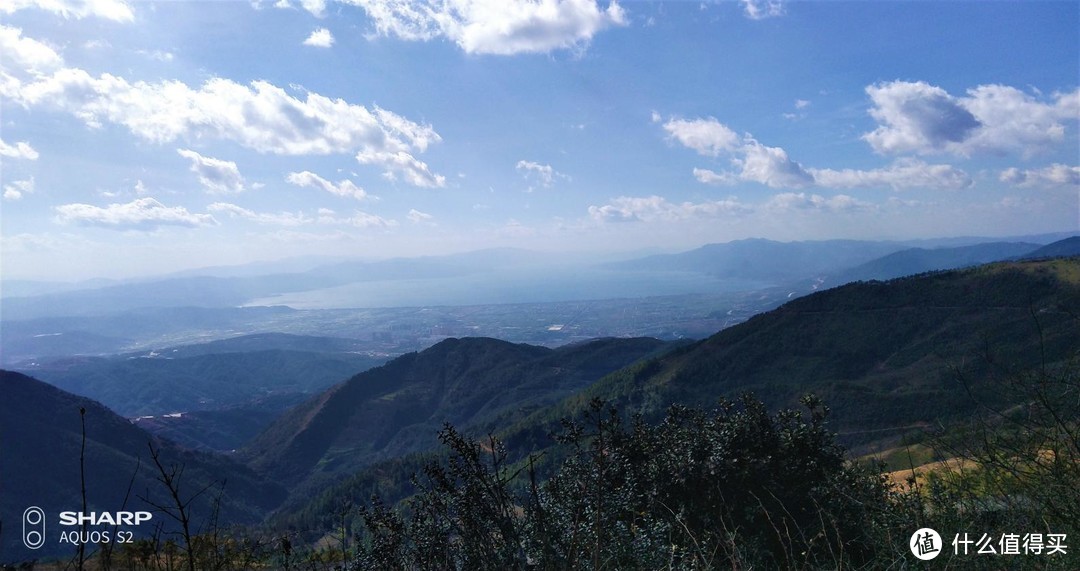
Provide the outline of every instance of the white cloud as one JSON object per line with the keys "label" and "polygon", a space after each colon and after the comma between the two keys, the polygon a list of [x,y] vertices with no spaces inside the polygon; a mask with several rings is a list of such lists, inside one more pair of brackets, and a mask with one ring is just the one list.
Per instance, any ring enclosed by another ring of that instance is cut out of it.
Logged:
{"label": "white cloud", "polygon": [[399,174],[407,183],[420,187],[433,188],[445,186],[445,177],[431,172],[427,164],[417,159],[407,152],[401,151],[396,152],[380,151],[361,151],[356,156],[356,160],[362,164],[376,164],[382,166],[386,169],[383,174],[388,180],[397,180]]}
{"label": "white cloud", "polygon": [[1017,168],[1010,168],[1003,171],[999,178],[1003,182],[1020,187],[1058,187],[1065,186],[1080,187],[1080,166],[1069,166],[1064,164],[1057,163],[1040,169],[1029,169],[1021,170]]}
{"label": "white cloud", "polygon": [[804,169],[801,164],[790,159],[782,148],[765,146],[748,136],[742,150],[745,156],[741,159],[733,159],[733,163],[740,167],[741,171],[738,176],[743,180],[757,182],[775,188],[799,188],[814,184],[814,177]]}
{"label": "white cloud", "polygon": [[329,48],[334,44],[334,37],[328,29],[324,28],[318,28],[311,33],[307,39],[303,41],[303,45],[314,47]]}
{"label": "white cloud", "polygon": [[741,0],[744,9],[744,13],[749,19],[758,20],[784,15],[783,1],[779,0]]}
{"label": "white cloud", "polygon": [[893,81],[869,86],[866,90],[873,104],[870,113],[879,123],[879,128],[862,136],[876,151],[882,153],[950,153],[966,157],[978,153],[996,153],[1018,151],[1027,156],[1060,143],[1064,138],[1065,127],[1061,121],[1077,119],[1080,107],[1080,90],[1056,94],[1047,102],[1012,87],[1000,85],[984,85],[968,90],[966,96],[954,97],[941,88],[922,82]]}
{"label": "white cloud", "polygon": [[707,169],[695,168],[692,172],[698,181],[706,184],[723,185],[732,185],[739,181],[754,182],[777,188],[798,188],[814,185],[814,177],[801,164],[790,159],[782,148],[765,146],[748,135],[739,146],[731,146],[730,151],[735,155],[730,162],[737,167],[736,171],[717,172]]}
{"label": "white cloud", "polygon": [[264,81],[255,81],[246,86],[226,79],[214,78],[195,89],[179,81],[130,83],[123,78],[107,74],[95,77],[81,69],[65,68],[24,82],[8,75],[0,86],[0,94],[26,108],[46,108],[70,113],[93,128],[109,122],[125,126],[136,136],[157,143],[166,143],[181,138],[217,138],[231,141],[259,152],[287,155],[314,155],[355,153],[359,163],[381,165],[390,176],[398,175],[411,184],[430,187],[444,186],[444,177],[433,173],[413,155],[442,140],[430,125],[418,124],[376,105],[372,109],[309,92],[304,99],[293,98],[281,88]]}
{"label": "white cloud", "polygon": [[243,191],[245,187],[245,182],[239,171],[235,162],[226,161],[210,157],[205,157],[194,151],[186,149],[177,149],[179,155],[192,161],[190,170],[198,175],[200,183],[211,193],[234,193]]}
{"label": "white cloud", "polygon": [[750,209],[733,197],[717,201],[707,201],[700,203],[684,202],[680,204],[672,203],[660,196],[654,195],[646,197],[619,197],[602,206],[588,206],[589,217],[598,222],[618,222],[639,221],[643,222],[662,221],[672,222],[696,218],[710,218],[736,215],[748,212]]}
{"label": "white cloud", "polygon": [[10,14],[16,11],[29,8],[35,8],[51,12],[66,18],[74,18],[79,19],[92,16],[120,22],[129,22],[134,20],[134,15],[129,4],[122,0],[4,0],[0,5],[0,12]]}
{"label": "white cloud", "polygon": [[468,53],[507,55],[521,53],[546,53],[561,49],[582,49],[598,31],[613,26],[623,26],[629,23],[619,3],[611,2],[603,9],[593,0],[342,0],[363,8],[374,23],[376,32],[383,36],[393,36],[407,40],[430,40],[437,37],[446,37]]}
{"label": "white cloud", "polygon": [[850,196],[841,194],[828,198],[816,194],[796,193],[789,192],[775,195],[765,204],[765,208],[771,210],[809,210],[839,212],[874,209],[874,205],[856,199]]}
{"label": "white cloud", "polygon": [[[24,72],[36,75],[56,69],[63,65],[63,59],[55,50],[46,44],[37,40],[22,36],[22,29],[0,25],[0,50],[5,55],[0,61],[3,71],[15,71]],[[9,65],[13,65],[18,69],[11,69]]]}
{"label": "white cloud", "polygon": [[157,50],[138,50],[138,53],[150,59],[161,62],[165,62],[165,63],[173,61],[175,57],[173,53],[167,51]]}
{"label": "white cloud", "polygon": [[418,224],[423,223],[430,223],[434,219],[433,215],[419,211],[411,208],[407,215],[407,219],[414,223]]}
{"label": "white cloud", "polygon": [[980,122],[962,103],[942,89],[923,82],[894,82],[868,86],[866,90],[874,105],[869,113],[883,125],[863,137],[877,152],[932,152],[955,148],[981,126]]}
{"label": "white cloud", "polygon": [[234,204],[217,202],[209,205],[207,209],[214,212],[223,212],[234,218],[243,218],[261,224],[293,227],[315,222],[312,218],[307,217],[301,212],[283,212],[278,214],[258,213]]}
{"label": "white cloud", "polygon": [[13,145],[9,145],[0,138],[0,156],[8,157],[12,158],[30,160],[35,160],[39,158],[39,153],[26,141],[17,142]]}
{"label": "white cloud", "polygon": [[837,188],[849,188],[861,186],[889,186],[896,190],[914,187],[958,189],[972,186],[972,180],[964,171],[949,165],[930,165],[914,159],[901,159],[884,169],[862,170],[845,169],[841,170],[808,168],[790,158],[783,148],[764,145],[748,134],[740,140],[730,128],[711,117],[706,119],[668,121],[664,126],[671,136],[685,146],[707,156],[729,155],[733,170],[719,172],[711,169],[693,168],[693,176],[701,183],[715,185],[733,185],[739,182],[754,182],[774,188],[804,188],[814,186]]}
{"label": "white cloud", "polygon": [[811,102],[807,100],[800,99],[796,99],[794,105],[796,109],[804,109],[810,106]]}
{"label": "white cloud", "polygon": [[187,227],[196,227],[217,224],[210,214],[189,213],[184,207],[167,207],[155,199],[147,197],[137,199],[125,204],[114,203],[103,208],[87,204],[73,203],[54,207],[58,214],[56,220],[60,223],[72,223],[88,226],[95,226],[120,230],[138,230],[149,231],[168,225]]}
{"label": "white cloud", "polygon": [[708,169],[694,168],[693,173],[694,177],[700,182],[705,184],[720,185],[735,185],[739,180],[737,175],[730,172],[716,172]]}
{"label": "white cloud", "polygon": [[3,186],[3,199],[10,200],[20,200],[24,195],[33,193],[35,189],[35,182],[33,176],[28,179],[12,181],[12,182]]}
{"label": "white cloud", "polygon": [[320,18],[325,16],[326,2],[325,0],[300,0],[301,6],[310,13],[315,16]]}
{"label": "white cloud", "polygon": [[516,165],[516,169],[523,172],[524,176],[528,179],[537,179],[543,187],[552,187],[556,178],[567,180],[571,178],[554,170],[552,166],[546,165],[531,161],[521,160]]}
{"label": "white cloud", "polygon": [[355,211],[352,217],[342,220],[342,223],[361,228],[375,227],[390,228],[399,224],[394,220],[390,220],[374,215],[360,211]]}
{"label": "white cloud", "polygon": [[867,170],[844,169],[840,170],[824,169],[809,169],[817,185],[830,188],[844,188],[888,186],[895,190],[914,188],[947,189],[956,190],[970,187],[975,183],[966,172],[951,165],[941,164],[928,164],[920,160],[907,158],[897,160],[887,168]]}
{"label": "white cloud", "polygon": [[289,173],[286,177],[286,181],[297,186],[318,188],[335,195],[345,197],[350,197],[362,200],[368,197],[367,193],[360,187],[348,179],[344,179],[335,184],[309,171]]}
{"label": "white cloud", "polygon": [[387,228],[398,226],[398,221],[390,219],[385,219],[379,216],[356,210],[352,216],[348,217],[338,217],[335,211],[325,208],[318,209],[318,223],[324,225],[347,225],[362,228],[376,227]]}
{"label": "white cloud", "polygon": [[[735,132],[714,118],[710,117],[703,119],[686,120],[682,119],[671,119],[662,126],[669,133],[669,137],[705,156],[718,156],[723,152],[729,152],[738,148],[740,144],[740,138]],[[658,117],[654,112],[653,119],[655,123]]]}

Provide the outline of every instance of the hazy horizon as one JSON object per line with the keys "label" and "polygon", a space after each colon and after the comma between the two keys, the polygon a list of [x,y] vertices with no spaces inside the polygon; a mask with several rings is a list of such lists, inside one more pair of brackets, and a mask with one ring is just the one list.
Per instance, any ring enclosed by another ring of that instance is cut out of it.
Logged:
{"label": "hazy horizon", "polygon": [[[115,275],[93,275],[71,279],[9,276],[5,270],[0,282],[35,282],[76,285],[81,283],[139,281],[201,276],[248,277],[284,273],[299,273],[322,266],[348,262],[372,263],[395,260],[415,260],[430,257],[450,257],[505,249],[544,255],[558,254],[562,259],[546,265],[587,266],[604,262],[628,260],[655,255],[684,253],[704,246],[751,240],[766,240],[784,243],[856,240],[848,238],[827,238],[812,240],[777,240],[756,236],[750,236],[729,241],[697,244],[688,248],[647,247],[638,249],[595,251],[584,250],[572,251],[541,250],[508,246],[456,251],[380,257],[339,255],[335,256],[315,254],[290,256],[273,259],[260,259],[214,265],[193,264],[187,267],[173,267],[161,272]],[[1041,239],[1080,234],[1079,230],[1020,235],[957,236],[939,236],[905,239],[882,238],[861,240],[868,242],[893,242],[931,248],[948,247],[953,242],[964,244],[998,240]]]}

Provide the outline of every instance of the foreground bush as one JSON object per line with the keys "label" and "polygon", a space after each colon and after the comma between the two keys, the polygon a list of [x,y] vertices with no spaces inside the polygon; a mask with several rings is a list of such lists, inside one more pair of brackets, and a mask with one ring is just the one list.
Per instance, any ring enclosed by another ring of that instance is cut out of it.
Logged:
{"label": "foreground bush", "polygon": [[787,568],[867,566],[881,556],[881,543],[898,514],[884,480],[845,461],[844,452],[825,428],[827,409],[811,396],[803,400],[806,412],[786,410],[770,416],[760,402],[748,396],[738,405],[726,402],[709,412],[673,406],[663,421],[651,426],[640,419],[624,422],[615,410],[595,400],[582,422],[567,422],[559,440],[567,456],[552,476],[540,484],[531,459],[508,466],[506,452],[497,440],[472,441],[448,425],[439,436],[452,453],[447,463],[430,463],[417,483],[423,491],[406,503],[406,516],[378,502],[362,511],[365,533],[355,565],[359,568],[457,569],[583,568]]}

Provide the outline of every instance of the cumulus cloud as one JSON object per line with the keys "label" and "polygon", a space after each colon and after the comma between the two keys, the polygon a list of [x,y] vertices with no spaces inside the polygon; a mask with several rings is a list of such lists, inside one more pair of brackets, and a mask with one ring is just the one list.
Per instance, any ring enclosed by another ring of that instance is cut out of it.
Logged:
{"label": "cumulus cloud", "polygon": [[445,177],[431,172],[427,164],[417,159],[409,153],[402,151],[393,152],[383,151],[362,151],[356,154],[356,160],[362,164],[376,164],[382,166],[386,169],[383,174],[388,180],[397,180],[399,176],[410,184],[420,187],[433,188],[445,186]]}
{"label": "cumulus cloud", "polygon": [[693,173],[694,177],[700,182],[704,184],[721,185],[733,185],[737,183],[739,178],[735,173],[729,172],[716,172],[708,169],[694,168]]}
{"label": "cumulus cloud", "polygon": [[733,159],[732,163],[740,167],[739,178],[743,180],[757,182],[775,188],[799,188],[814,184],[814,177],[801,166],[798,162],[791,160],[783,149],[778,147],[768,147],[751,138],[747,138],[742,148],[743,158]]}
{"label": "cumulus cloud", "polygon": [[18,76],[5,74],[0,86],[0,95],[25,108],[42,108],[70,113],[94,129],[107,122],[124,126],[141,139],[163,144],[182,138],[213,138],[231,141],[258,152],[285,155],[355,154],[360,163],[381,166],[388,178],[400,177],[411,184],[432,187],[443,186],[445,180],[413,155],[442,140],[430,125],[419,124],[375,105],[372,109],[309,92],[302,98],[292,97],[283,89],[265,81],[254,81],[247,85],[216,77],[195,88],[178,81],[132,82],[110,74],[94,76],[78,68],[61,68],[46,74],[29,77],[28,69]]}
{"label": "cumulus cloud", "polygon": [[759,20],[784,15],[783,1],[779,0],[741,0],[746,17],[755,20]]}
{"label": "cumulus cloud", "polygon": [[1065,186],[1080,187],[1080,166],[1069,166],[1064,164],[1057,163],[1040,169],[1026,169],[1010,168],[1003,171],[998,180],[1019,187],[1061,187]]}
{"label": "cumulus cloud", "polygon": [[318,188],[335,195],[345,197],[351,197],[360,200],[367,198],[368,196],[364,189],[358,186],[348,179],[344,179],[335,184],[309,171],[289,173],[286,177],[286,181],[297,186]]}
{"label": "cumulus cloud", "polygon": [[307,39],[303,41],[303,45],[314,47],[329,48],[334,44],[334,37],[328,29],[324,28],[318,28],[311,33]]}
{"label": "cumulus cloud", "polygon": [[35,182],[33,176],[28,179],[12,181],[12,182],[3,186],[3,199],[8,200],[20,200],[24,195],[33,193],[35,188]]}
{"label": "cumulus cloud", "polygon": [[27,142],[23,141],[10,145],[0,139],[0,156],[8,157],[18,159],[35,160],[39,157],[39,153]]}
{"label": "cumulus cloud", "polygon": [[697,203],[686,202],[675,204],[660,196],[653,195],[646,197],[633,197],[621,196],[602,206],[588,206],[589,217],[598,222],[625,222],[638,221],[642,222],[663,221],[672,222],[696,218],[709,218],[736,215],[748,212],[749,208],[741,203],[735,198]]}
{"label": "cumulus cloud", "polygon": [[[709,118],[688,120],[682,119],[672,119],[663,124],[663,129],[668,132],[670,138],[676,140],[684,146],[693,149],[702,155],[715,157],[723,153],[735,150],[741,143],[740,138],[734,131],[714,118]],[[652,120],[657,121],[658,117],[655,113]]]}
{"label": "cumulus cloud", "polygon": [[419,211],[415,209],[410,209],[407,215],[407,219],[416,224],[425,223],[430,223],[434,219],[433,215]]}
{"label": "cumulus cloud", "polygon": [[552,166],[531,161],[521,160],[516,165],[516,169],[523,172],[524,176],[528,179],[533,180],[538,180],[543,187],[551,187],[556,179],[560,179],[569,180],[570,177],[554,170]]}
{"label": "cumulus cloud", "polygon": [[134,20],[134,14],[129,4],[122,0],[6,0],[0,4],[0,12],[10,14],[19,10],[34,8],[54,13],[65,18],[74,18],[79,19],[92,16],[120,22],[129,22]]}
{"label": "cumulus cloud", "polygon": [[245,188],[244,179],[240,174],[235,162],[227,161],[209,157],[205,157],[194,151],[186,149],[177,149],[179,155],[190,160],[192,164],[190,170],[196,173],[201,184],[211,193],[231,193],[242,192]]}
{"label": "cumulus cloud", "polygon": [[397,220],[386,219],[376,215],[357,210],[351,216],[341,217],[333,210],[321,207],[318,211],[318,223],[324,225],[347,225],[362,228],[376,227],[387,228],[398,226]]}
{"label": "cumulus cloud", "polygon": [[430,143],[441,139],[429,126],[419,125],[376,107],[374,113],[362,106],[308,92],[304,101],[290,96],[281,88],[264,81],[254,81],[248,86],[215,77],[196,90],[178,81],[129,83],[125,79],[107,74],[94,78],[81,69],[58,70],[50,76],[20,86],[6,94],[23,107],[46,107],[70,112],[95,128],[105,120],[125,126],[136,135],[153,142],[163,143],[190,136],[209,136],[232,141],[260,152],[287,155],[327,154],[348,152],[358,148],[366,152],[424,150]]}
{"label": "cumulus cloud", "polygon": [[37,40],[22,36],[22,29],[0,25],[0,50],[5,56],[0,62],[4,71],[21,71],[34,75],[38,75],[58,68],[63,65],[63,59],[55,50],[46,44]]}
{"label": "cumulus cloud", "polygon": [[824,169],[809,169],[817,185],[832,188],[846,188],[888,186],[895,190],[914,188],[948,189],[957,190],[971,187],[974,183],[971,177],[964,171],[951,165],[941,164],[929,164],[916,159],[907,158],[898,160],[888,167],[880,169],[864,170],[844,169],[840,170]]}
{"label": "cumulus cloud", "polygon": [[300,0],[300,3],[303,8],[313,15],[320,18],[325,16],[326,2],[325,0]]}
{"label": "cumulus cloud", "polygon": [[151,197],[138,198],[126,204],[115,203],[102,207],[79,203],[67,204],[55,207],[57,213],[56,220],[60,223],[70,223],[87,226],[94,226],[120,230],[132,230],[151,231],[163,226],[196,227],[217,224],[210,214],[189,213],[184,207],[168,207]]}
{"label": "cumulus cloud", "polygon": [[896,190],[915,187],[957,189],[972,186],[972,179],[963,170],[944,164],[931,165],[914,159],[899,159],[887,168],[867,170],[844,169],[840,170],[809,168],[790,158],[783,148],[764,145],[748,133],[740,139],[727,126],[710,117],[705,119],[667,121],[664,126],[673,138],[685,146],[707,156],[727,155],[734,170],[719,171],[703,168],[693,168],[693,175],[700,183],[714,185],[732,185],[742,182],[754,182],[774,188],[805,188],[815,186],[834,188],[849,188],[865,186],[888,186]]}
{"label": "cumulus cloud", "polygon": [[217,202],[209,205],[207,209],[214,212],[221,212],[227,214],[232,218],[240,218],[252,221],[260,224],[293,227],[311,223],[315,220],[308,217],[301,212],[282,212],[278,214],[258,213],[234,204]]}
{"label": "cumulus cloud", "polygon": [[1066,130],[1063,121],[1076,120],[1080,107],[1080,90],[1055,94],[1048,100],[1040,100],[1013,87],[1001,85],[984,85],[968,90],[965,96],[957,97],[936,86],[923,82],[895,81],[868,86],[866,90],[872,101],[871,115],[880,125],[862,137],[879,153],[949,153],[966,157],[978,153],[998,153],[1018,151],[1025,155],[1036,153],[1062,141]]}
{"label": "cumulus cloud", "polygon": [[875,208],[873,204],[861,201],[847,195],[840,194],[827,198],[817,194],[797,193],[788,192],[775,195],[765,204],[765,208],[771,210],[807,210],[838,212],[868,210]]}
{"label": "cumulus cloud", "polygon": [[362,7],[374,23],[376,34],[410,40],[430,40],[441,36],[451,40],[467,53],[507,55],[522,53],[545,53],[562,49],[582,49],[599,31],[612,26],[626,26],[628,21],[622,8],[615,1],[602,8],[594,0],[376,0],[341,0]]}

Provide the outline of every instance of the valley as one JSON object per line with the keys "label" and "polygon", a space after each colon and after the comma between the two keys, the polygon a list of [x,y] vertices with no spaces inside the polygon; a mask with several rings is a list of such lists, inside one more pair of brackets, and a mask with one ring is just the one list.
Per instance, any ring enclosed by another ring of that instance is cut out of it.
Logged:
{"label": "valley", "polygon": [[[23,354],[4,375],[3,433],[34,434],[34,438],[0,452],[3,466],[36,466],[56,477],[34,478],[32,470],[4,471],[5,515],[20,511],[17,499],[31,497],[50,514],[76,503],[79,457],[86,454],[92,504],[162,509],[148,494],[160,488],[144,447],[161,451],[166,463],[189,474],[185,490],[219,489],[220,511],[199,499],[191,511],[255,537],[287,537],[308,554],[325,553],[341,506],[366,506],[374,495],[395,506],[424,495],[412,477],[466,452],[468,439],[489,440],[489,452],[552,486],[575,458],[553,435],[566,430],[568,420],[589,418],[599,401],[619,412],[610,430],[631,421],[662,428],[676,406],[705,412],[721,402],[742,402],[748,413],[760,401],[761,412],[797,408],[810,392],[828,409],[827,435],[849,460],[884,455],[895,469],[897,451],[915,445],[923,459],[947,459],[930,450],[949,426],[964,426],[984,412],[1025,405],[1024,395],[997,388],[1002,376],[1048,367],[1066,372],[1079,354],[1080,270],[1076,238],[1049,245],[1046,257],[1038,244],[986,244],[934,250],[901,250],[834,273],[837,277],[962,264],[966,270],[930,271],[883,281],[853,281],[816,272],[787,277],[787,283],[745,291],[539,303],[356,309],[296,309],[285,307],[152,307],[93,315],[40,317],[4,322],[5,359],[11,346]],[[84,353],[84,346],[62,344],[70,332],[111,340]],[[0,536],[6,561],[30,556],[20,546]],[[365,520],[350,508],[347,527],[360,534]],[[126,479],[146,498],[121,500]],[[90,445],[82,452],[77,444],[84,429]],[[54,544],[46,556],[69,552]],[[987,256],[1005,260],[974,266]],[[85,428],[79,427],[80,410],[87,410]]]}

